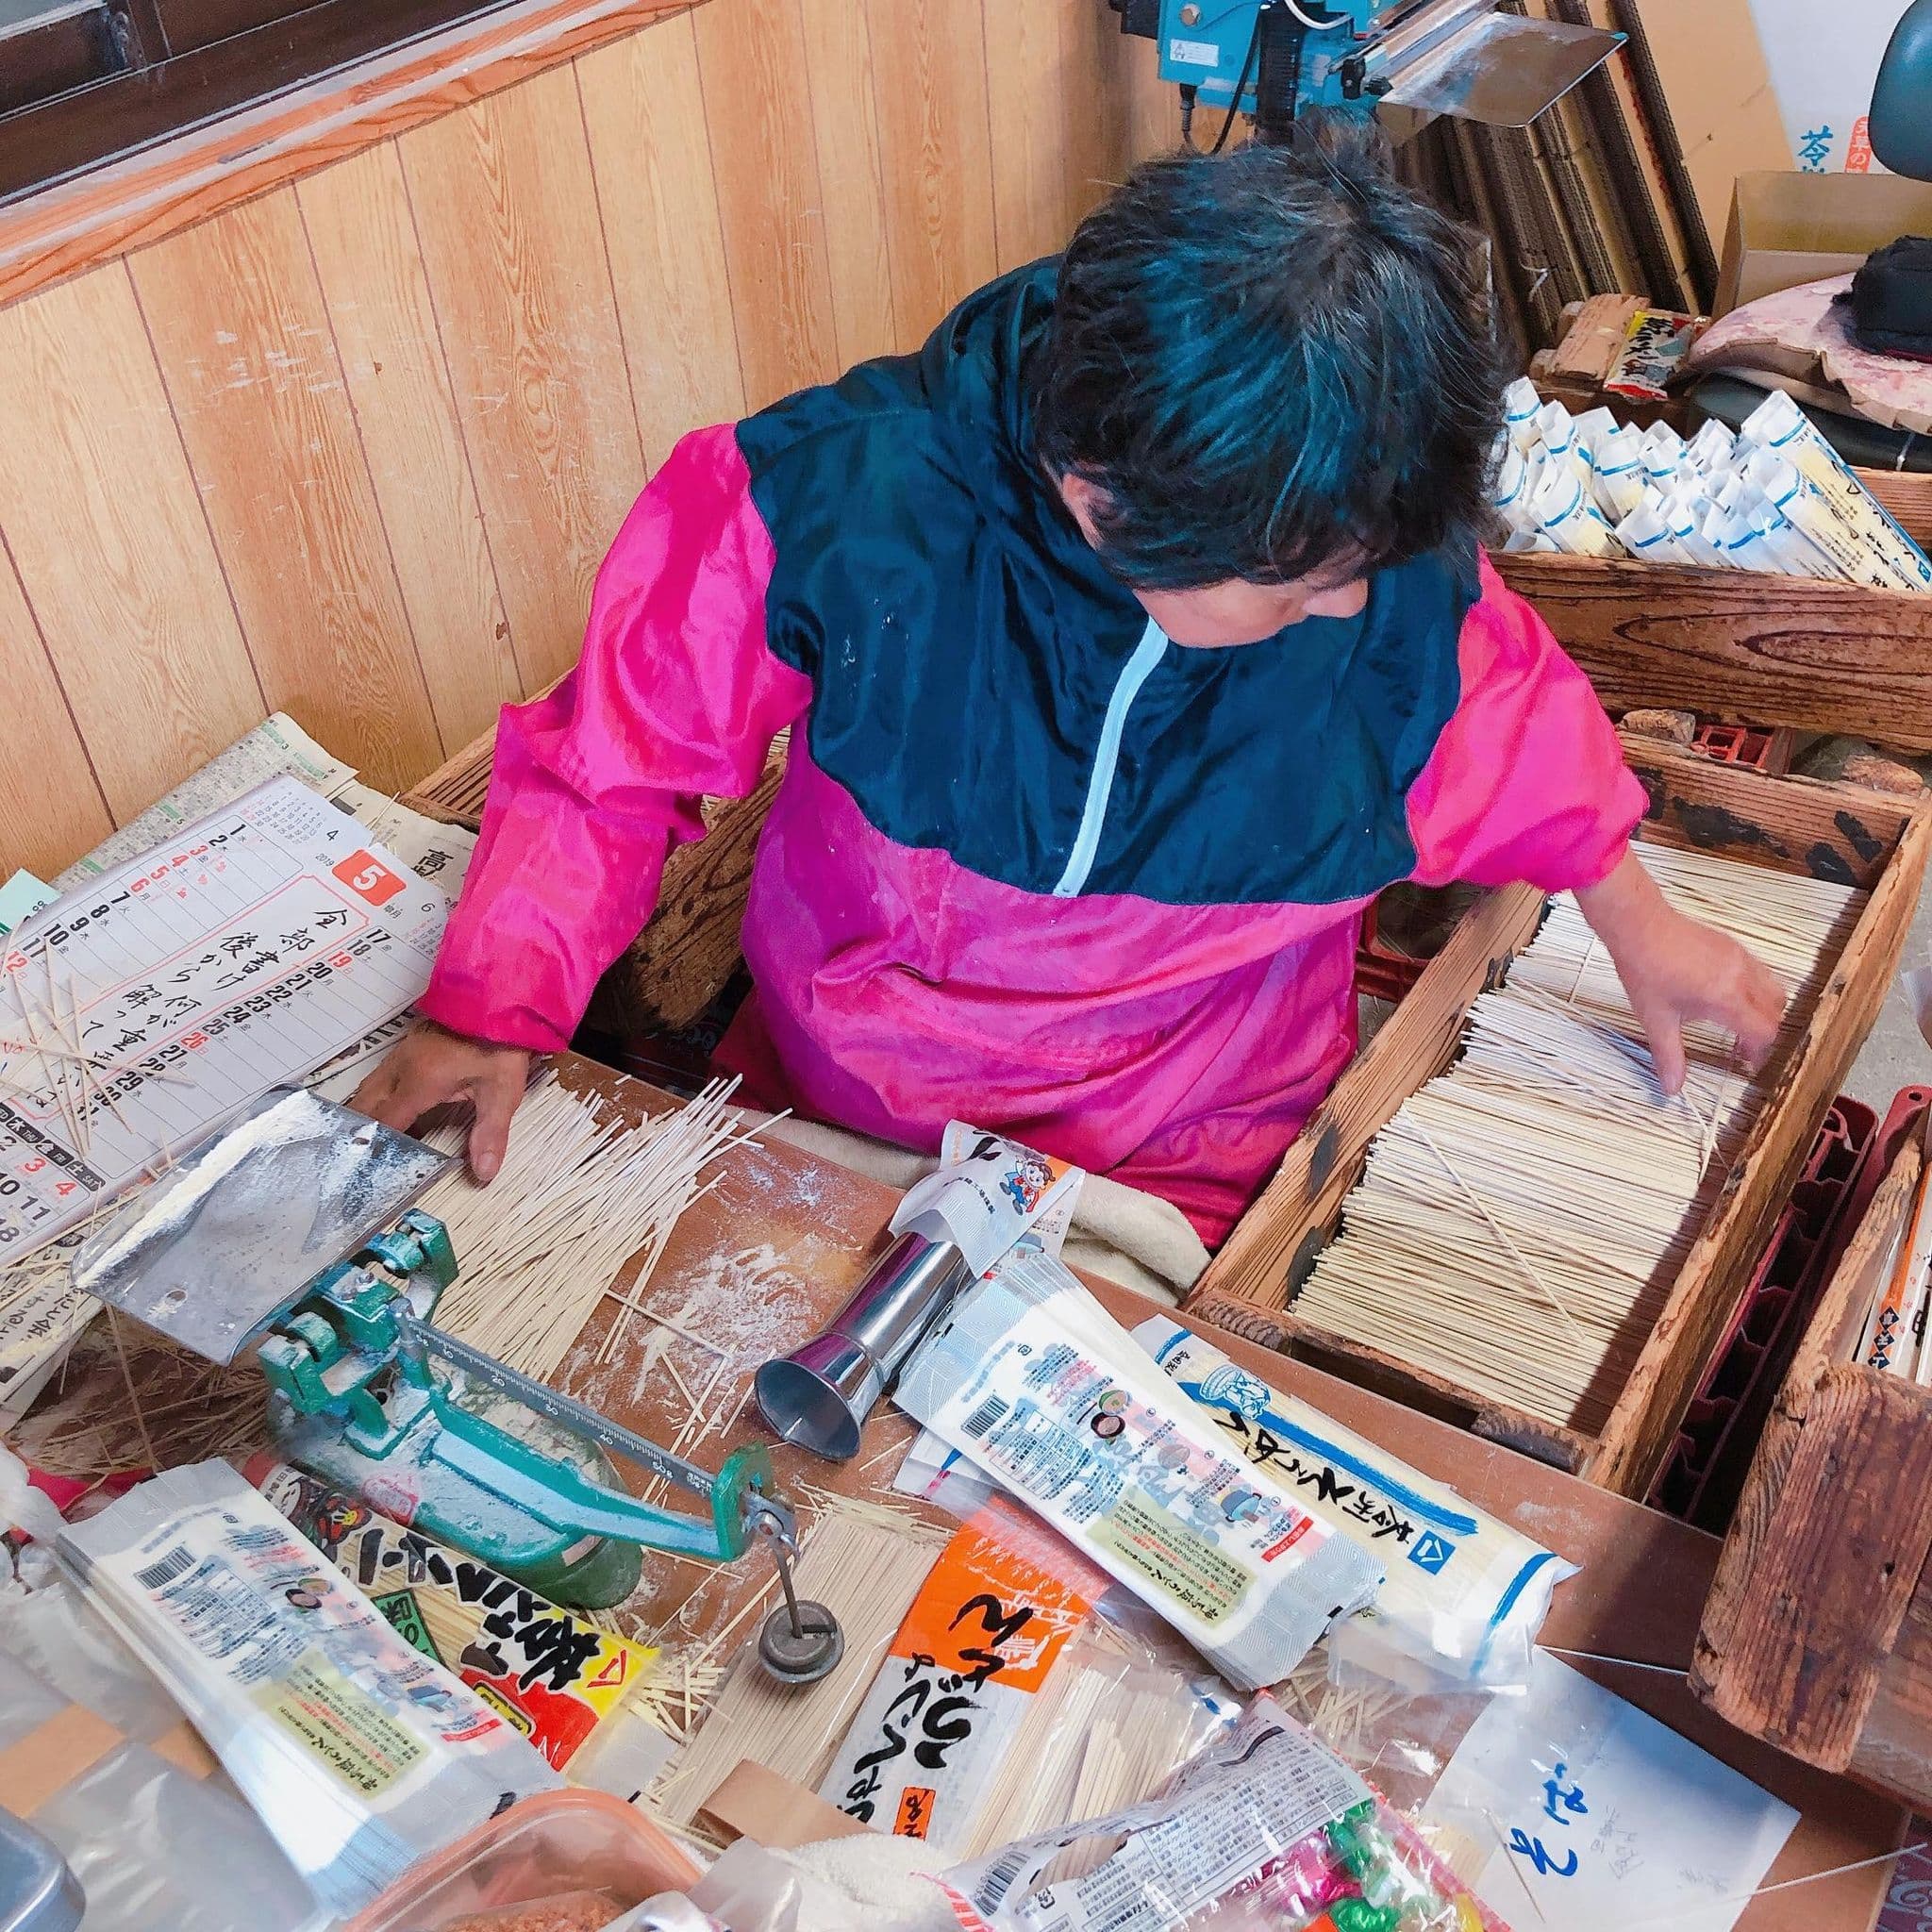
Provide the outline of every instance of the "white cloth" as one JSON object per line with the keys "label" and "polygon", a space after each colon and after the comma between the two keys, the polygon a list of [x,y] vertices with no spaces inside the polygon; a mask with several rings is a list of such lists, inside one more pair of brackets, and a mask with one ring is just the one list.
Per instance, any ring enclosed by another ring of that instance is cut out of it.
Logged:
{"label": "white cloth", "polygon": [[[1071,1267],[1085,1270],[1155,1300],[1175,1306],[1207,1268],[1209,1253],[1185,1216],[1171,1203],[1103,1175],[1089,1174],[1085,1179],[1061,1258]],[[770,1136],[902,1191],[936,1170],[937,1159],[832,1125],[788,1117],[761,1130]]]}

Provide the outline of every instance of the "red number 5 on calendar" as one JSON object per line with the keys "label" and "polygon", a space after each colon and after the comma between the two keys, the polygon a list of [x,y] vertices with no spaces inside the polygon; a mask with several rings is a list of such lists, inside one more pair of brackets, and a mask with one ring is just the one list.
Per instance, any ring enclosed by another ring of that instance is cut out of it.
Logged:
{"label": "red number 5 on calendar", "polygon": [[366,850],[358,850],[334,866],[333,874],[373,906],[379,908],[406,890],[406,881]]}

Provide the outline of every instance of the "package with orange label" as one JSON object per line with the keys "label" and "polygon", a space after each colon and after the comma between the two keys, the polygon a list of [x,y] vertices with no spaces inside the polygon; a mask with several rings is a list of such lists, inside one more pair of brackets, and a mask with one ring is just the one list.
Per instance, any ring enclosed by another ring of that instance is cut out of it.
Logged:
{"label": "package with orange label", "polygon": [[369,1508],[366,1505],[265,1454],[250,1460],[243,1471],[249,1481],[358,1588],[408,1642],[452,1672],[574,1782],[628,1800],[651,1782],[675,1749],[673,1738],[654,1722],[640,1693],[659,1678],[659,1653],[604,1629],[551,1603],[487,1564]]}
{"label": "package with orange label", "polygon": [[1010,1748],[1049,1674],[1090,1615],[1089,1589],[1097,1594],[1108,1579],[1063,1549],[1052,1552],[1017,1519],[1004,1526],[989,1513],[958,1531],[921,1589],[818,1793],[854,1818],[902,1836],[921,1838],[947,1855],[971,1843],[974,1823],[994,1793]]}

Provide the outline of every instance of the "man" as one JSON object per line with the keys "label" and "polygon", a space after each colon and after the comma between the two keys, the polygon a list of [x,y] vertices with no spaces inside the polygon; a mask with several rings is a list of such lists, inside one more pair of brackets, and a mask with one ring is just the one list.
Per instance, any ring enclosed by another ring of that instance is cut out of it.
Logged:
{"label": "man", "polygon": [[1167,1197],[1218,1241],[1354,1052],[1353,956],[1361,908],[1396,879],[1573,888],[1622,974],[1668,1089],[1682,1080],[1684,1020],[1716,1021],[1754,1058],[1770,1047],[1782,1004],[1776,981],[1735,942],[1671,911],[1627,849],[1643,800],[1591,689],[1528,607],[1500,586],[1476,546],[1501,391],[1467,238],[1359,152],[1313,143],[1151,163],[1083,224],[1064,258],[1008,275],[960,305],[916,357],[887,359],[680,443],[632,511],[599,576],[582,664],[554,695],[504,714],[482,841],[414,1033],[362,1087],[358,1104],[399,1126],[444,1100],[474,1102],[473,1169],[494,1174],[532,1056],[564,1047],[602,971],[646,923],[669,843],[699,833],[698,796],[748,794],[774,733],[793,725],[789,770],[759,846],[743,939],[756,990],[720,1052],[756,1098],[922,1150],[958,1115]]}

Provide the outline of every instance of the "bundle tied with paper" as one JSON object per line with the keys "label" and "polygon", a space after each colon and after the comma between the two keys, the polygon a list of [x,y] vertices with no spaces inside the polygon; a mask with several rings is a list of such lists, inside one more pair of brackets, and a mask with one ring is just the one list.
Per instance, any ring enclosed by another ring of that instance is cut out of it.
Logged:
{"label": "bundle tied with paper", "polygon": [[1706,422],[1688,441],[1663,421],[1641,432],[1602,407],[1574,417],[1560,401],[1543,402],[1528,379],[1518,379],[1506,393],[1506,431],[1497,447],[1491,498],[1508,535],[1504,547],[1844,581],[1877,590],[1922,594],[1932,591],[1932,564],[1790,397],[1780,391],[1767,396],[1736,435],[1716,420]]}

